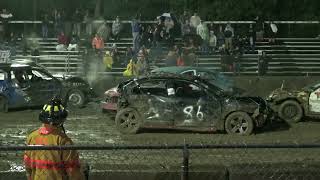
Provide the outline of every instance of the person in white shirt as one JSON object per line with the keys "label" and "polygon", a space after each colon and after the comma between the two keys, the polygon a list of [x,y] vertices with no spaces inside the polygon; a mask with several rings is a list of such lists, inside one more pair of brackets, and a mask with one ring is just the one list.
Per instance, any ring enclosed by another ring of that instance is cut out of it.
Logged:
{"label": "person in white shirt", "polygon": [[192,27],[196,30],[198,25],[201,23],[201,19],[200,18],[197,14],[198,13],[194,13],[194,15],[190,17],[190,23],[191,27]]}
{"label": "person in white shirt", "polygon": [[10,13],[4,8],[3,10],[2,8],[2,13],[0,15],[0,19],[2,22],[2,27],[0,27],[0,31],[3,31],[1,32],[3,33],[0,32],[0,34],[2,34],[3,34],[6,39],[9,38],[10,33],[8,21],[9,23],[9,19],[13,17],[14,16]]}
{"label": "person in white shirt", "polygon": [[204,23],[200,22],[200,23],[197,27],[197,35],[199,35],[200,36],[202,40],[201,51],[204,53],[208,53],[208,49],[209,37],[209,31],[207,25]]}

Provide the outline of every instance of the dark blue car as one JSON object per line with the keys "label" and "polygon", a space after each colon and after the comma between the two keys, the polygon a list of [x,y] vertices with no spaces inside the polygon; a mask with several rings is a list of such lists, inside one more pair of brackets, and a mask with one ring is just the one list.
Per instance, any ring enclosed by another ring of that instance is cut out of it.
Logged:
{"label": "dark blue car", "polygon": [[77,77],[73,77],[65,79],[59,79],[50,74],[46,69],[35,64],[21,63],[4,63],[0,64],[0,112],[5,112],[12,108],[18,108],[39,106],[45,103],[54,96],[60,96],[66,105],[74,107],[82,107],[92,95],[92,90],[87,82],[82,79]]}

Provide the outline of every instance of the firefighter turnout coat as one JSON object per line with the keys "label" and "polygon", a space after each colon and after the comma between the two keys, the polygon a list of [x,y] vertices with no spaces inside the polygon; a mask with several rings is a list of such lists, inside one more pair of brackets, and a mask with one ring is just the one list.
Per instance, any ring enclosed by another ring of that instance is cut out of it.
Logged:
{"label": "firefighter turnout coat", "polygon": [[[84,180],[85,178],[80,166],[79,156],[76,150],[31,150],[29,151],[25,151],[24,157],[24,161],[28,178],[28,180]],[[43,126],[29,134],[27,138],[27,145],[34,146],[49,146],[72,145],[73,143],[71,139],[63,132],[62,128],[57,127],[45,124]]]}

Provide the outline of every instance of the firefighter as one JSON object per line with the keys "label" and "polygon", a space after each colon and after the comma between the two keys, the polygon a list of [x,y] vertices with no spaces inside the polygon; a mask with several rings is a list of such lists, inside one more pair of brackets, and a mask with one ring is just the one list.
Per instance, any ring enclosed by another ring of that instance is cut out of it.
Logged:
{"label": "firefighter", "polygon": [[[30,150],[25,152],[24,157],[24,161],[26,169],[28,180],[62,180],[66,179],[73,180],[84,180],[85,178],[80,166],[79,156],[76,150]],[[53,98],[49,103],[45,105],[39,115],[39,120],[44,124],[40,128],[34,131],[28,135],[26,143],[30,146],[51,146],[72,145],[73,143],[71,139],[66,135],[63,126],[63,124],[67,117],[68,111],[63,107],[61,103],[61,99],[57,98]]]}

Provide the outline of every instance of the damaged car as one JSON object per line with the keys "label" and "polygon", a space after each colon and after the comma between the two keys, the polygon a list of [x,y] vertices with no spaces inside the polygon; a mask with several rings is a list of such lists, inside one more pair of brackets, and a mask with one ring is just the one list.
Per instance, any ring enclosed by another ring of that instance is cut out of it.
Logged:
{"label": "damaged car", "polygon": [[132,79],[123,83],[118,86],[118,91],[120,95],[117,106],[118,110],[116,115],[115,122],[117,128],[121,133],[130,134],[136,133],[142,128],[162,128],[207,131],[225,131],[230,134],[248,135],[252,133],[254,129],[265,125],[270,114],[269,108],[266,102],[260,97],[238,97],[227,95],[224,91],[205,80],[195,77],[187,77],[179,75],[153,75],[146,77],[142,77],[138,79]]}
{"label": "damaged car", "polygon": [[[239,95],[244,93],[244,90],[234,86],[234,84],[233,79],[230,78],[224,75],[223,74],[211,69],[200,67],[178,66],[174,66],[172,67],[167,67],[157,68],[151,71],[152,76],[153,75],[162,74],[172,74],[183,75],[188,77],[191,76],[195,76],[205,80],[221,89],[225,92],[229,94]],[[101,103],[102,112],[106,113],[107,112],[116,112],[117,110],[117,104],[118,98],[120,94],[117,91],[118,87],[113,87],[105,92],[104,95],[104,99]]]}
{"label": "damaged car", "polygon": [[14,61],[11,63],[0,63],[0,112],[5,112],[12,108],[17,108],[34,107],[39,106],[45,103],[54,96],[59,96],[64,100],[64,104],[70,107],[78,108],[83,106],[94,94],[88,83],[80,78],[75,77],[71,77],[63,79],[59,79],[53,76],[44,68],[38,65],[31,63],[24,63],[24,61]]}
{"label": "damaged car", "polygon": [[289,123],[296,123],[301,121],[303,117],[307,117],[318,118],[320,117],[320,83],[316,83],[307,86],[299,90],[292,90],[286,89],[282,87],[275,90],[267,97],[267,101],[272,109],[277,112],[279,117]]}

